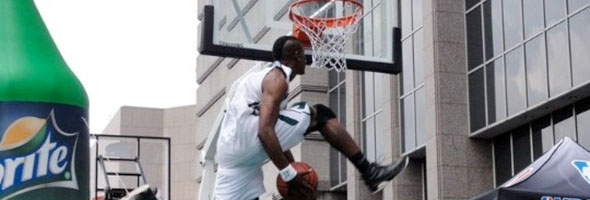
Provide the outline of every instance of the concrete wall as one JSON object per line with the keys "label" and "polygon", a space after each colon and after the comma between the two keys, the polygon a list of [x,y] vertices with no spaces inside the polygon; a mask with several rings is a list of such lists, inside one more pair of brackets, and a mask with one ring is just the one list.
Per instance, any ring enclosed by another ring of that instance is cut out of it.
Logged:
{"label": "concrete wall", "polygon": [[492,188],[493,180],[492,164],[490,143],[477,141],[469,139],[468,118],[467,83],[464,17],[464,1],[446,1],[424,0],[424,47],[426,111],[426,167],[428,199],[468,199]]}
{"label": "concrete wall", "polygon": [[101,133],[104,134],[119,134],[121,125],[121,109],[119,109],[107,125],[103,130]]}
{"label": "concrete wall", "polygon": [[173,199],[184,200],[193,200],[198,191],[197,186],[197,175],[200,174],[197,145],[195,136],[196,128],[196,105],[185,106],[165,109],[164,116],[164,137],[168,137],[171,138],[172,163],[171,164],[171,180],[172,184],[171,189],[172,195],[174,195]]}
{"label": "concrete wall", "polygon": [[[102,134],[139,136],[162,137],[170,138],[170,148],[165,142],[153,140],[143,140],[139,143],[140,147],[140,161],[148,182],[158,187],[162,192],[171,194],[171,199],[193,200],[197,193],[197,175],[199,172],[197,160],[198,154],[195,134],[196,130],[196,109],[195,105],[189,105],[165,109],[125,106],[121,107],[117,112],[104,130]],[[107,163],[107,169],[122,172],[132,172],[136,171],[135,166],[130,164],[122,163]],[[132,155],[136,153],[137,142],[133,139],[122,139],[121,142],[128,145]],[[134,178],[123,178],[124,182],[128,187],[136,184]],[[170,184],[171,191],[166,191],[167,172],[171,171]],[[166,164],[168,157],[168,147],[171,152],[171,167],[169,170]],[[118,187],[122,185],[112,178],[113,185]],[[105,151],[103,146],[101,151]],[[102,180],[99,184],[103,184]]]}
{"label": "concrete wall", "polygon": [[120,133],[126,135],[148,136],[163,137],[163,129],[164,123],[163,119],[164,115],[164,110],[155,108],[146,108],[138,107],[124,106],[121,108],[120,129]]}

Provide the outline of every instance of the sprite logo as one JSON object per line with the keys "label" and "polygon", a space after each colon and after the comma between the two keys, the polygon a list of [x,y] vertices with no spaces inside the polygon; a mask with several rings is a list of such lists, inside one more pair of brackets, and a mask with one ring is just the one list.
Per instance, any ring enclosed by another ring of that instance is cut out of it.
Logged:
{"label": "sprite logo", "polygon": [[78,190],[75,167],[75,155],[78,138],[78,133],[66,133],[59,128],[53,111],[52,110],[46,119],[29,116],[22,117],[12,122],[4,132],[0,141],[0,200],[9,199],[20,194],[43,188],[68,188]]}

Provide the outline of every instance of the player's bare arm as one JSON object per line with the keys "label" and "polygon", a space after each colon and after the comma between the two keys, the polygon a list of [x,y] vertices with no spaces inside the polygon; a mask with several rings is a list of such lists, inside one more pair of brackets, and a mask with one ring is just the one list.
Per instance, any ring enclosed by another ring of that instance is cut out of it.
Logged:
{"label": "player's bare arm", "polygon": [[262,97],[259,115],[259,129],[258,136],[264,149],[268,155],[268,156],[278,169],[283,169],[289,165],[289,161],[285,155],[284,155],[278,139],[275,132],[274,128],[278,118],[279,112],[279,106],[282,99],[286,93],[288,88],[285,78],[281,71],[278,69],[274,69],[263,79],[262,88]]}
{"label": "player's bare arm", "polygon": [[[278,119],[280,103],[287,93],[288,87],[285,76],[283,74],[279,69],[274,69],[263,79],[262,88],[262,97],[259,115],[259,131],[258,136],[263,147],[271,160],[279,170],[286,169],[293,160],[292,154],[289,151],[283,152],[274,128]],[[311,186],[302,180],[301,176],[298,175],[291,180],[286,180],[289,185],[289,198],[293,197],[297,199],[311,199],[313,190]]]}
{"label": "player's bare arm", "polygon": [[284,152],[285,157],[286,157],[289,162],[290,163],[295,161],[293,155],[290,150],[288,150]]}

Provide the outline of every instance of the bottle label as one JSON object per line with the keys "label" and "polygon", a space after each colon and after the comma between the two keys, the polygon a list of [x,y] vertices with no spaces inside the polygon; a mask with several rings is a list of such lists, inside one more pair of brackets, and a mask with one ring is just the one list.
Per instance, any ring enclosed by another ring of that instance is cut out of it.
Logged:
{"label": "bottle label", "polygon": [[44,189],[49,191],[54,190],[66,189],[74,193],[79,192],[88,192],[88,136],[87,111],[82,108],[61,104],[29,102],[0,102],[0,142],[0,199],[10,199],[21,195],[30,196],[29,193]]}

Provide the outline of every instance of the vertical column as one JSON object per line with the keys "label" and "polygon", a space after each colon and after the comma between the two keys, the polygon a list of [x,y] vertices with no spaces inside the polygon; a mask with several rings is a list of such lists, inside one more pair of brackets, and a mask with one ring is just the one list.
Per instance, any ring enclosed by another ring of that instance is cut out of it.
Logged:
{"label": "vertical column", "polygon": [[424,56],[425,70],[426,136],[427,140],[426,157],[427,195],[428,199],[468,199],[492,188],[493,183],[492,170],[491,146],[489,142],[469,139],[468,116],[467,81],[464,14],[464,0],[424,0],[423,16],[424,24]]}

